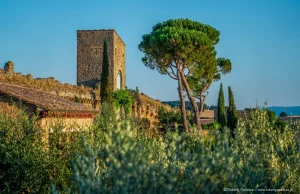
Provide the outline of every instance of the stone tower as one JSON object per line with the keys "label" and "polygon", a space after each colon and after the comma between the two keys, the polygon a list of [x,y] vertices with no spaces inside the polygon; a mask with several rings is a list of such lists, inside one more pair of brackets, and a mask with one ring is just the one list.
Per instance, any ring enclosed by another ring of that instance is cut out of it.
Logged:
{"label": "stone tower", "polygon": [[122,40],[118,35],[115,30],[78,30],[77,33],[77,85],[83,85],[93,87],[99,82],[101,73],[102,72],[103,48],[104,40],[106,40],[109,60],[109,70],[111,81],[114,91],[117,89],[125,89],[125,84],[126,76],[125,71],[126,67],[125,60],[125,48],[126,46]]}

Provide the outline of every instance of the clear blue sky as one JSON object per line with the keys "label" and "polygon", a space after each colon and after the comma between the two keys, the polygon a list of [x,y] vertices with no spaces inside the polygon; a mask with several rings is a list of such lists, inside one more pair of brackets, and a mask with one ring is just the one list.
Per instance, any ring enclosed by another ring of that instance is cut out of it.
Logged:
{"label": "clear blue sky", "polygon": [[[183,1],[145,0],[128,1],[122,0],[118,1],[110,0],[60,1],[56,0],[46,1],[30,0],[6,1],[2,0],[0,4],[0,67],[3,68],[4,63],[11,59],[15,64],[15,71],[26,74],[31,73],[35,77],[54,77],[62,82],[76,84],[76,30],[92,29],[115,29],[126,44],[127,60],[127,85],[130,89],[138,86],[140,90],[151,97],[162,100],[178,100],[177,85],[176,81],[147,68],[141,61],[143,55],[138,48],[142,35],[151,31],[154,24],[170,19],[187,18],[211,25],[221,32],[220,41],[217,47],[218,56],[231,59],[233,66],[232,72],[221,79],[225,89],[226,101],[227,99],[227,86],[231,84],[235,97],[236,104],[238,109],[255,106],[255,99],[262,105],[266,99],[269,105],[287,106],[300,105],[300,84],[299,80],[300,68],[300,1],[284,0],[280,1],[272,0],[227,1],[187,0]],[[216,82],[211,86],[207,104],[212,105],[217,103],[218,90],[220,82]]]}

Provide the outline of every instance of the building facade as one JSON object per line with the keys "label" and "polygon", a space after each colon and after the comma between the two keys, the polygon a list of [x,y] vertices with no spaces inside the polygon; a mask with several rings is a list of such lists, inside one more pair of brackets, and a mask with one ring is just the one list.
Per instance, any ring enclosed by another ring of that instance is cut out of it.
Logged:
{"label": "building facade", "polygon": [[118,35],[115,30],[78,30],[77,33],[77,85],[82,85],[91,87],[95,87],[99,82],[102,70],[103,50],[104,40],[107,44],[107,49],[109,61],[109,66],[110,80],[113,87],[114,91],[118,89],[125,89],[126,81],[126,54],[125,50],[126,46],[122,40]]}
{"label": "building facade", "polygon": [[80,103],[75,102],[49,93],[44,91],[29,88],[20,86],[3,83],[0,83],[0,109],[4,109],[7,107],[15,105],[18,107],[22,107],[27,114],[31,117],[38,116],[37,124],[44,130],[44,137],[46,141],[48,141],[49,133],[52,133],[50,129],[59,124],[63,128],[63,132],[85,130],[93,124],[93,120],[100,111],[86,106]]}

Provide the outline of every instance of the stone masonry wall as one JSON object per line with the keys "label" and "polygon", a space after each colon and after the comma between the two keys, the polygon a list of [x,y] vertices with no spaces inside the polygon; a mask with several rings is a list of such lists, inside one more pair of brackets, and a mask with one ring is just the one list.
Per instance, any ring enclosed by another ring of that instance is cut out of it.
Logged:
{"label": "stone masonry wall", "polygon": [[77,85],[83,85],[93,87],[96,85],[100,77],[102,70],[103,48],[104,41],[106,40],[109,59],[109,64],[112,68],[113,61],[114,47],[114,30],[78,30],[77,33]]}
{"label": "stone masonry wall", "polygon": [[121,75],[121,89],[125,89],[126,72],[125,71],[126,66],[125,51],[125,44],[115,31],[116,30],[78,30],[77,33],[77,84],[80,85],[82,84],[86,86],[93,87],[98,83],[102,71],[103,49],[104,39],[107,43],[108,54],[109,58],[109,69],[111,81],[114,91],[116,90],[117,86],[117,76],[120,71]]}
{"label": "stone masonry wall", "polygon": [[75,98],[79,99],[81,103],[91,108],[99,109],[100,105],[100,92],[99,88],[91,89],[93,88],[86,87],[67,84],[63,84],[53,78],[36,78],[35,80],[31,74],[25,75],[18,73],[13,73],[7,74],[0,68],[0,84],[3,83],[21,86],[38,90],[41,90],[58,96],[63,97],[69,100],[76,101]]}
{"label": "stone masonry wall", "polygon": [[[81,103],[91,108],[100,109],[100,97],[99,92],[100,94],[99,88],[93,89],[88,87],[78,86],[67,84],[63,84],[53,78],[38,78],[34,79],[31,75],[23,75],[19,73],[8,74],[4,72],[4,71],[0,69],[0,84],[2,82],[8,84],[17,85],[34,89],[45,91],[58,96],[63,97],[69,100],[75,101],[75,95],[79,99]],[[134,111],[135,115],[140,117],[149,119],[152,125],[158,122],[158,110],[161,105],[168,109],[172,108],[168,106],[163,104],[158,100],[155,100],[145,95],[141,94],[140,93],[140,97],[142,102],[142,107],[138,107],[135,103],[132,107],[132,111]]]}
{"label": "stone masonry wall", "polygon": [[126,50],[124,42],[123,42],[116,32],[114,32],[114,46],[115,50],[114,55],[114,64],[113,62],[114,67],[113,70],[114,74],[113,72],[114,86],[114,90],[116,90],[117,86],[117,75],[120,71],[121,75],[121,89],[125,89],[126,83],[126,54],[125,52]]}

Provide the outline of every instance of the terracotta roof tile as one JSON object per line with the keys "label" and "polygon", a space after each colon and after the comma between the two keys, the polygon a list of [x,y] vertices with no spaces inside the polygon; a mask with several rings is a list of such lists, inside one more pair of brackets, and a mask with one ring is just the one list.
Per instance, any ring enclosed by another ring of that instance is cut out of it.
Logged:
{"label": "terracotta roof tile", "polygon": [[28,88],[20,86],[7,84],[4,83],[0,83],[0,95],[5,95],[19,99],[19,100],[42,108],[46,110],[64,111],[85,112],[97,112],[97,110],[93,109],[87,107],[82,104],[69,100],[63,98],[46,92],[44,91]]}

